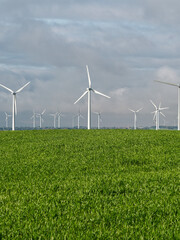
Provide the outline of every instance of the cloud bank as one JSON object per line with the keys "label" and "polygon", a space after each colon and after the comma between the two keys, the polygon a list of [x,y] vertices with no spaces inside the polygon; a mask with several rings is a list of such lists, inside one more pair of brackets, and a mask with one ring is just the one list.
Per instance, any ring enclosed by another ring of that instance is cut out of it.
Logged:
{"label": "cloud bank", "polygon": [[[93,111],[103,111],[109,120],[108,126],[125,126],[131,117],[128,108],[138,108],[143,107],[142,114],[142,125],[152,125],[152,117],[150,113],[154,109],[149,100],[150,99],[159,104],[160,100],[165,105],[171,107],[167,111],[167,121],[172,125],[177,115],[177,90],[154,82],[157,79],[164,81],[179,82],[180,48],[179,13],[180,5],[179,1],[173,0],[158,1],[150,0],[142,1],[138,0],[114,1],[80,1],[62,1],[39,0],[23,1],[1,0],[0,17],[0,82],[10,88],[17,89],[28,81],[32,84],[18,96],[18,107],[20,112],[27,111],[42,111],[45,107],[48,113],[57,111],[59,109],[69,114],[75,114],[80,108],[86,115],[87,107],[87,99],[82,100],[76,107],[73,103],[86,89],[88,83],[85,65],[89,66],[92,83],[94,88],[112,97],[110,101],[97,96],[93,96]],[[0,100],[1,111],[11,111],[11,97],[5,90],[1,89]]]}

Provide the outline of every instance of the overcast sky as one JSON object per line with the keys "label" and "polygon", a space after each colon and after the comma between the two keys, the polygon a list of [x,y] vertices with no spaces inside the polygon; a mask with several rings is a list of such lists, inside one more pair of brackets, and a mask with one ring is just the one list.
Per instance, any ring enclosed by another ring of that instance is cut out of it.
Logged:
{"label": "overcast sky", "polygon": [[[165,112],[167,124],[173,125],[177,119],[177,88],[153,82],[155,79],[175,83],[180,83],[180,13],[180,1],[176,0],[83,0],[0,0],[0,83],[14,90],[18,89],[27,82],[31,81],[30,85],[17,96],[19,115],[27,111],[31,112],[35,111],[40,112],[46,107],[46,117],[57,110],[65,112],[64,123],[72,124],[71,116],[81,110],[85,118],[83,124],[86,125],[87,111],[87,96],[75,105],[73,104],[82,94],[88,86],[88,82],[85,65],[88,64],[93,88],[112,97],[110,100],[102,97],[93,95],[92,100],[92,111],[102,111],[103,126],[133,126],[133,115],[127,108],[135,109],[144,107],[138,116],[140,125],[144,126],[153,124],[151,112],[155,110],[149,100],[150,98],[157,104],[162,103],[162,106],[169,107]],[[1,87],[0,92],[0,110],[2,116],[4,111],[11,112],[12,96]],[[32,123],[28,115],[27,124]],[[94,126],[97,117],[93,115]]]}

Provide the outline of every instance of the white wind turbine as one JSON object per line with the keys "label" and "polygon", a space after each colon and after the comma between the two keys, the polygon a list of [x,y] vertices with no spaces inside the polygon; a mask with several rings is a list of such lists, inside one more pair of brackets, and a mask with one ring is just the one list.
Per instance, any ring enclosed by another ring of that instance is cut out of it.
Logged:
{"label": "white wind turbine", "polygon": [[78,123],[78,130],[80,127],[80,118],[83,118],[84,119],[83,115],[82,117],[80,110],[77,115],[74,117],[77,117]]}
{"label": "white wind turbine", "polygon": [[32,120],[33,118],[33,128],[37,127],[36,126],[36,114],[33,110],[33,114],[31,118]]}
{"label": "white wind turbine", "polygon": [[60,112],[57,113],[58,121],[58,128],[61,128],[61,117],[63,117],[63,114]]}
{"label": "white wind turbine", "polygon": [[98,120],[98,129],[100,129],[100,122],[102,122],[101,113],[102,112],[95,112],[93,113],[97,114]]}
{"label": "white wind turbine", "polygon": [[174,86],[178,88],[178,130],[180,130],[180,84],[174,84],[170,83],[157,80],[155,81],[158,82],[169,85]]}
{"label": "white wind turbine", "polygon": [[43,119],[42,116],[45,112],[46,110],[45,108],[42,112],[42,113],[35,114],[39,117],[40,121],[40,129],[42,127],[42,123]]}
{"label": "white wind turbine", "polygon": [[29,85],[30,82],[27,83],[22,87],[16,91],[14,91],[7,87],[1,84],[0,85],[2,87],[9,91],[13,96],[12,107],[12,130],[15,130],[15,115],[17,115],[17,107],[16,98],[16,94],[20,92],[28,85]]}
{"label": "white wind turbine", "polygon": [[5,111],[6,120],[5,118],[6,124],[6,128],[8,128],[8,121],[9,117],[12,117],[12,115],[8,115]]}
{"label": "white wind turbine", "polygon": [[137,113],[143,109],[144,108],[139,108],[141,109],[135,110],[129,109],[130,111],[134,113],[134,130],[136,130],[137,120]]}
{"label": "white wind turbine", "polygon": [[89,87],[87,89],[77,101],[73,103],[75,104],[82,98],[87,94],[88,94],[88,124],[87,128],[90,129],[91,129],[91,91],[102,96],[107,97],[105,98],[110,98],[110,97],[102,93],[101,93],[94,89],[92,88],[89,72],[87,64],[86,66],[87,72],[89,84]]}
{"label": "white wind turbine", "polygon": [[56,122],[57,112],[53,114],[49,114],[52,116],[53,116],[54,120],[54,128],[56,128]]}
{"label": "white wind turbine", "polygon": [[156,106],[152,100],[149,101],[152,103],[156,110],[153,112],[151,113],[154,113],[154,117],[153,120],[156,119],[156,130],[159,130],[159,114],[160,114],[165,117],[165,116],[161,111],[169,108],[167,107],[161,108],[161,104],[160,102],[159,107]]}
{"label": "white wind turbine", "polygon": [[74,128],[74,122],[75,116],[73,116],[72,119],[72,128]]}

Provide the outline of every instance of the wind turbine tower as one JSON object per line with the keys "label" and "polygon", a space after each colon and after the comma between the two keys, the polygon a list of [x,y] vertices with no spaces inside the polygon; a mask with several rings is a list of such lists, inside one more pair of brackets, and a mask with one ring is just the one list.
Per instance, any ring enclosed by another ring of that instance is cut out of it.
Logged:
{"label": "wind turbine tower", "polygon": [[31,118],[32,120],[33,118],[33,128],[37,127],[36,126],[36,114],[33,110],[33,114]]}
{"label": "wind turbine tower", "polygon": [[7,87],[1,84],[0,85],[2,87],[9,91],[12,95],[13,96],[12,105],[12,129],[14,132],[15,128],[15,115],[17,115],[17,108],[16,97],[17,93],[21,92],[27,85],[29,85],[30,82],[27,83],[22,87],[16,91],[14,91]]}
{"label": "wind turbine tower", "polygon": [[104,94],[99,92],[96,90],[92,88],[92,86],[90,78],[89,70],[87,65],[86,64],[87,74],[88,78],[89,86],[87,89],[78,100],[73,103],[75,104],[82,98],[87,94],[88,94],[88,119],[87,128],[90,129],[91,129],[91,91],[99,95],[103,96],[107,98],[111,98],[110,97]]}
{"label": "wind turbine tower", "polygon": [[134,113],[134,130],[136,130],[137,126],[137,113],[143,109],[144,108],[139,108],[141,109],[135,110],[137,111],[130,109],[129,110]]}
{"label": "wind turbine tower", "polygon": [[93,113],[97,114],[98,119],[97,117],[98,121],[98,129],[100,129],[100,122],[102,122],[101,113],[102,112],[95,112]]}
{"label": "wind turbine tower", "polygon": [[61,128],[61,117],[63,117],[63,114],[60,112],[57,113],[58,121],[58,128]]}
{"label": "wind turbine tower", "polygon": [[77,117],[78,123],[78,130],[80,127],[80,118],[83,118],[84,119],[83,115],[82,117],[80,110],[77,115],[74,117]]}
{"label": "wind turbine tower", "polygon": [[72,119],[72,128],[74,128],[74,121],[76,116],[73,116]]}
{"label": "wind turbine tower", "polygon": [[159,116],[160,114],[165,117],[165,116],[161,111],[169,108],[167,107],[161,108],[161,104],[160,102],[159,107],[156,106],[152,100],[149,101],[152,103],[156,110],[153,112],[151,113],[154,113],[154,119],[156,119],[156,130],[159,130]]}
{"label": "wind turbine tower", "polygon": [[156,82],[160,82],[160,83],[169,85],[174,86],[178,88],[178,130],[180,130],[180,84],[174,84],[166,82],[156,80]]}
{"label": "wind turbine tower", "polygon": [[54,128],[56,128],[56,122],[57,112],[53,114],[49,114],[52,116],[53,116],[54,120]]}
{"label": "wind turbine tower", "polygon": [[8,115],[5,111],[6,120],[5,118],[6,124],[6,128],[8,128],[8,121],[9,117],[13,116],[12,115]]}
{"label": "wind turbine tower", "polygon": [[42,128],[42,124],[43,118],[42,117],[46,110],[45,108],[42,113],[37,114],[38,118],[39,116],[40,122],[40,128]]}

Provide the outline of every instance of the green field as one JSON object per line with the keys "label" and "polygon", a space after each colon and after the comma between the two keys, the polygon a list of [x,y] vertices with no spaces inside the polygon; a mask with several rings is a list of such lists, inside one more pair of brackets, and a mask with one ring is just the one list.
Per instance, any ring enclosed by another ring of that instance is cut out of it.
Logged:
{"label": "green field", "polygon": [[38,130],[36,131],[0,131],[0,239],[68,239],[141,239],[168,239],[180,239],[180,131],[130,130]]}

